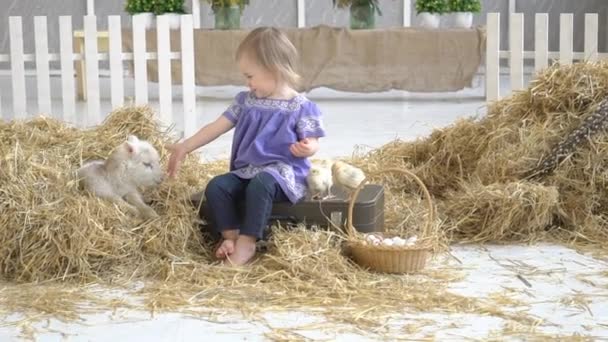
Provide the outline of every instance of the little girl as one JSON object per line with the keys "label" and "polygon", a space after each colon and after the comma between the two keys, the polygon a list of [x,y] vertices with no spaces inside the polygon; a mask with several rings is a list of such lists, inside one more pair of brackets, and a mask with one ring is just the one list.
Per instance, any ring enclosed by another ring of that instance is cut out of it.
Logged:
{"label": "little girl", "polygon": [[[287,37],[276,28],[257,28],[250,32],[237,48],[236,59],[239,68],[246,80],[249,91],[239,93],[225,112],[213,122],[203,127],[191,137],[170,147],[171,153],[168,165],[169,176],[173,177],[187,154],[209,143],[234,127],[230,166],[230,172],[214,177],[208,184],[205,190],[206,201],[212,217],[213,225],[224,239],[214,254],[228,264],[242,265],[254,258],[256,241],[261,238],[274,202],[287,201],[295,203],[306,194],[306,178],[310,165],[309,158],[319,150],[318,138],[325,136],[321,113],[316,105],[294,90],[299,77],[295,70],[297,51]],[[239,217],[238,202],[244,202],[245,208],[243,217]]]}

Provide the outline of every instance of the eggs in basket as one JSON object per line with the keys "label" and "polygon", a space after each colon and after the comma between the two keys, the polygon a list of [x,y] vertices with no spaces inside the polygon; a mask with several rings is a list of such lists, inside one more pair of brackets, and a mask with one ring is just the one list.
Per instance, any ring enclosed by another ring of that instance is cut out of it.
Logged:
{"label": "eggs in basket", "polygon": [[395,236],[391,238],[381,236],[376,234],[371,233],[365,235],[363,242],[365,244],[369,244],[379,246],[379,245],[388,246],[396,246],[400,247],[404,246],[408,247],[410,246],[414,246],[417,240],[417,236],[413,236],[409,238],[405,239],[398,236]]}

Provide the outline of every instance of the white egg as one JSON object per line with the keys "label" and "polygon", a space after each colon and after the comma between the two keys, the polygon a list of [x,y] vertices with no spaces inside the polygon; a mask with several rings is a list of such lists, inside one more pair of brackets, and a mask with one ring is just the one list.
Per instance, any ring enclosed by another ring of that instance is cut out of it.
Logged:
{"label": "white egg", "polygon": [[394,238],[393,241],[395,246],[405,246],[406,244],[406,240],[402,239],[398,237],[396,238]]}
{"label": "white egg", "polygon": [[392,239],[389,239],[387,238],[383,240],[383,244],[387,246],[392,246],[394,243]]}
{"label": "white egg", "polygon": [[382,242],[382,240],[375,235],[371,234],[370,234],[366,236],[366,240],[371,244],[374,245],[380,245]]}
{"label": "white egg", "polygon": [[414,245],[417,240],[417,238],[418,237],[415,236],[411,237],[406,240],[406,244],[407,246],[411,246]]}

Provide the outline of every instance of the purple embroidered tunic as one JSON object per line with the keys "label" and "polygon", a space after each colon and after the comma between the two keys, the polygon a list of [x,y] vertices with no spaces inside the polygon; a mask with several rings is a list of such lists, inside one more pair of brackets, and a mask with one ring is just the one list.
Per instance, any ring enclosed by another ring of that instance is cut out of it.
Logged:
{"label": "purple embroidered tunic", "polygon": [[291,202],[295,203],[306,194],[306,179],[310,166],[309,158],[301,158],[293,156],[289,149],[290,145],[307,137],[324,137],[325,133],[322,122],[321,112],[315,104],[301,94],[289,100],[258,98],[251,92],[240,92],[235,98],[233,102],[223,115],[236,125],[232,145],[230,171],[242,178],[247,179],[253,178],[259,172],[266,171],[275,178]]}

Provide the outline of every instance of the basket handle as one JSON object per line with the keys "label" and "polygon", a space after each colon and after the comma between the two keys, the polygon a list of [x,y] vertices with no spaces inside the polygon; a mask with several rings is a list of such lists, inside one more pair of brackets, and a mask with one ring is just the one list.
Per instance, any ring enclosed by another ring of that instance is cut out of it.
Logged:
{"label": "basket handle", "polygon": [[[434,220],[434,209],[433,204],[430,193],[427,188],[418,176],[408,170],[396,168],[389,168],[375,174],[381,174],[385,172],[395,172],[405,174],[409,176],[415,180],[423,191],[426,201],[429,212],[428,219],[424,229],[424,237],[430,233],[430,230]],[[356,231],[352,223],[354,221],[352,220],[354,205],[356,200],[361,190],[367,183],[369,177],[366,177],[358,186],[355,190],[351,198],[348,209],[348,217],[346,226],[347,230],[347,235],[351,235],[351,237],[356,237]]]}

